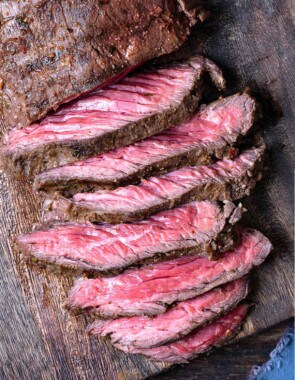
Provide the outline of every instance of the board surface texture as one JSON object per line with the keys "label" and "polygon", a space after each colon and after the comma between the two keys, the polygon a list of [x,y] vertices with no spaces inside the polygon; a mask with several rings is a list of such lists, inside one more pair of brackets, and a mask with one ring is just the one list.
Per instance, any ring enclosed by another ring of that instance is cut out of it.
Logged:
{"label": "board surface texture", "polygon": [[[244,223],[259,229],[271,239],[275,249],[265,263],[253,276],[253,288],[250,298],[256,305],[248,319],[241,336],[245,337],[266,329],[293,316],[293,251],[292,246],[293,218],[294,118],[292,103],[295,97],[294,66],[294,32],[295,8],[293,0],[279,1],[270,0],[248,1],[208,1],[209,8],[212,4],[212,20],[205,23],[202,30],[196,28],[182,53],[201,52],[218,63],[224,70],[228,81],[228,94],[249,87],[261,103],[264,114],[263,125],[264,135],[269,148],[268,167],[264,180],[258,185],[253,195],[243,203],[248,210]],[[28,183],[10,180],[2,173],[0,177],[0,301],[1,305],[0,320],[0,379],[75,379],[128,380],[144,379],[167,369],[169,365],[152,362],[140,356],[127,355],[116,350],[106,341],[85,334],[86,320],[83,316],[76,318],[69,315],[63,307],[72,281],[27,266],[19,255],[13,253],[13,239],[16,234],[30,230],[33,224],[40,222],[40,205]],[[204,374],[201,379],[213,378]],[[210,366],[210,356],[207,361]]]}

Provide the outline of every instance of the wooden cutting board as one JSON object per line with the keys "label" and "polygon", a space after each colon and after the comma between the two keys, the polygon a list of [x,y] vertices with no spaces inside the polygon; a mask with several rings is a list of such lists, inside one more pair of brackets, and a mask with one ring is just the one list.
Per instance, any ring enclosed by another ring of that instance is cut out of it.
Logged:
{"label": "wooden cutting board", "polygon": [[[255,273],[251,298],[257,305],[249,317],[240,337],[258,332],[293,316],[293,267],[292,228],[293,216],[292,211],[294,155],[294,112],[291,105],[295,97],[294,72],[294,6],[293,1],[258,0],[260,1],[207,1],[212,8],[212,21],[195,30],[183,52],[201,52],[214,60],[223,68],[228,79],[228,94],[250,87],[261,103],[264,113],[263,127],[269,148],[268,171],[266,177],[257,187],[253,196],[243,203],[249,210],[244,222],[261,230],[271,239],[275,248],[271,256],[261,268]],[[87,336],[85,332],[86,322],[85,317],[73,318],[62,308],[72,280],[58,277],[44,271],[29,268],[13,250],[13,239],[16,234],[30,230],[33,224],[40,221],[40,204],[28,183],[9,180],[1,173],[0,178],[0,335],[0,379],[71,379],[132,380],[143,379],[167,369],[168,365],[150,362],[142,357],[123,354],[112,347],[108,342]]]}

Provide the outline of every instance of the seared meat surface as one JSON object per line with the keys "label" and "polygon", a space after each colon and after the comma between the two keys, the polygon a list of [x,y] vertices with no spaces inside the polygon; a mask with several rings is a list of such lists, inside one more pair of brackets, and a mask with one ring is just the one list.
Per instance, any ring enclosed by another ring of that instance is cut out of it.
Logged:
{"label": "seared meat surface", "polygon": [[152,316],[164,313],[169,305],[181,301],[193,298],[223,284],[242,277],[248,273],[253,268],[261,264],[271,251],[272,247],[268,239],[256,230],[244,229],[241,233],[241,242],[239,246],[221,255],[217,261],[211,261],[206,257],[201,257],[197,255],[186,256],[165,262],[154,264],[138,269],[131,269],[124,273],[110,278],[80,279],[71,290],[68,299],[68,307],[75,312],[85,312],[95,316],[114,318],[121,316],[143,315]]}
{"label": "seared meat surface", "polygon": [[0,1],[0,77],[2,85],[0,91],[0,119],[5,127],[24,127],[40,118],[63,103],[99,86],[113,81],[149,59],[169,53],[179,47],[187,37],[198,16],[199,1],[155,0],[144,1],[138,0],[129,0],[128,4],[122,0],[98,1],[65,0],[61,1],[47,0]]}
{"label": "seared meat surface", "polygon": [[41,262],[83,271],[98,272],[108,272],[121,271],[129,266],[147,261],[157,261],[161,258],[175,257],[197,251],[203,255],[215,255],[220,251],[225,250],[233,245],[232,225],[241,218],[241,209],[230,202],[225,202],[223,206],[215,202],[203,201],[205,202],[193,202],[171,210],[167,210],[157,214],[146,220],[137,223],[112,225],[96,225],[71,223],[57,224],[49,228],[18,236],[17,241],[20,250],[26,253],[32,258]]}

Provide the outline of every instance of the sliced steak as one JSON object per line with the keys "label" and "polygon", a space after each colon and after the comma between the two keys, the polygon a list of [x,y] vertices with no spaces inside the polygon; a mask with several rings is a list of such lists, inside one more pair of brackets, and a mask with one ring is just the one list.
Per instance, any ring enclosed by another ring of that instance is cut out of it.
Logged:
{"label": "sliced steak", "polygon": [[201,354],[203,354],[233,338],[236,332],[237,333],[249,310],[249,305],[244,304],[237,307],[226,315],[220,318],[207,326],[197,329],[186,337],[170,344],[158,347],[147,349],[137,349],[132,346],[126,347],[116,343],[115,346],[125,352],[137,354],[142,354],[154,360],[172,363],[186,363]]}
{"label": "sliced steak", "polygon": [[82,161],[54,169],[39,175],[36,179],[35,185],[36,189],[48,192],[59,191],[67,196],[71,195],[76,192],[92,191],[101,188],[113,188],[118,186],[137,182],[142,178],[167,172],[186,165],[207,164],[216,158],[230,157],[235,154],[235,149],[231,148],[240,138],[248,132],[252,125],[255,113],[256,103],[247,93],[235,95],[215,102],[204,108],[189,121],[174,127],[158,135],[138,143],[125,147]]}
{"label": "sliced steak", "polygon": [[97,272],[119,271],[131,265],[140,263],[146,260],[155,260],[172,257],[194,252],[211,255],[218,251],[226,249],[233,244],[232,225],[240,218],[241,209],[234,206],[231,202],[227,202],[222,206],[214,202],[205,201],[203,202],[194,202],[172,210],[163,211],[144,221],[131,224],[107,225],[75,224],[71,223],[63,224],[58,224],[50,228],[18,236],[17,241],[20,249],[28,254],[36,260],[56,264],[73,269]]}
{"label": "sliced steak", "polygon": [[171,342],[181,338],[187,335],[193,330],[209,322],[228,311],[237,305],[241,300],[245,298],[248,292],[248,280],[243,278],[212,290],[191,300],[181,302],[164,313],[151,319],[143,316],[117,319],[108,321],[97,319],[86,329],[93,334],[104,337],[109,335],[112,343],[121,347],[126,347],[127,351],[129,346],[139,349],[157,347]]}
{"label": "sliced steak", "polygon": [[[213,67],[206,59],[196,56],[183,63],[174,63],[164,68],[132,75],[105,89],[95,91],[83,98],[63,107],[53,115],[49,116],[39,123],[35,123],[23,129],[12,129],[6,137],[5,145],[2,152],[4,163],[13,174],[25,174],[29,176],[46,169],[73,162],[83,158],[115,148],[150,136],[187,119],[194,111],[199,101],[203,88],[204,73]],[[224,83],[220,73],[220,86]],[[214,70],[221,72],[214,66]]]}
{"label": "sliced steak", "polygon": [[144,315],[151,316],[160,314],[165,312],[168,306],[176,302],[190,299],[206,292],[220,285],[242,277],[254,267],[260,265],[268,255],[272,248],[270,241],[256,230],[244,229],[242,233],[240,245],[234,249],[222,254],[217,261],[210,261],[207,257],[193,256],[186,256],[162,263],[153,264],[139,269],[131,269],[122,274],[111,278],[79,279],[70,292],[68,299],[68,307],[77,313],[85,312],[95,316],[107,318],[116,318],[120,316]]}
{"label": "sliced steak", "polygon": [[265,146],[247,150],[233,160],[227,160],[219,161],[214,164],[206,166],[186,167],[159,177],[153,177],[147,180],[143,180],[139,186],[132,185],[112,190],[103,190],[92,193],[79,193],[74,195],[72,199],[61,198],[47,203],[44,221],[62,220],[91,221],[117,223],[142,219],[162,210],[172,208],[186,202],[194,200],[235,200],[250,194],[256,183],[261,178],[262,162]]}
{"label": "sliced steak", "polygon": [[60,2],[49,0],[35,0],[33,4],[31,0],[15,1],[0,1],[0,80],[1,84],[0,95],[0,120],[6,127],[25,126],[38,119],[62,103],[74,98],[96,87],[114,80],[118,76],[125,75],[127,71],[152,58],[171,52],[180,46],[188,36],[190,29],[197,19],[200,10],[199,1],[181,0],[152,0],[145,2],[138,0],[129,0],[127,8],[126,3],[118,0],[106,1],[89,0],[85,2],[74,0],[64,0]]}

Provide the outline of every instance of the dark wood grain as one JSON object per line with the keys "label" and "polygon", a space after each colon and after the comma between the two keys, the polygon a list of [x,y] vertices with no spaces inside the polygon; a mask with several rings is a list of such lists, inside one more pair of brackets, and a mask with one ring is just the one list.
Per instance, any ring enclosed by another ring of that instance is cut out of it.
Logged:
{"label": "dark wood grain", "polygon": [[[48,379],[50,374],[55,375],[55,370],[53,363],[44,346],[38,328],[35,324],[27,305],[18,282],[16,273],[6,254],[9,249],[2,241],[0,247],[0,273],[1,277],[0,296],[0,307],[1,311],[0,322],[0,379],[20,379],[25,378],[35,380]],[[34,373],[31,372],[31,366],[34,362]]]}
{"label": "dark wood grain", "polygon": [[272,328],[265,332],[258,335],[254,334],[246,339],[232,344],[226,347],[221,348],[210,354],[210,357],[201,357],[196,359],[188,365],[182,365],[174,367],[163,373],[152,377],[148,380],[199,380],[207,379],[222,380],[226,379],[235,380],[248,379],[254,366],[259,366],[267,362],[270,358],[270,353],[276,346],[278,341],[283,335],[291,322],[281,324]]}
{"label": "dark wood grain", "polygon": [[[43,360],[43,352],[50,363],[44,370],[50,371],[49,379],[87,379],[91,378],[104,379],[142,379],[151,374],[158,373],[165,365],[153,363],[138,356],[127,355],[116,350],[107,342],[85,335],[86,321],[84,317],[74,318],[64,309],[64,304],[73,279],[59,277],[40,269],[30,268],[12,248],[14,236],[22,231],[31,230],[33,224],[39,222],[40,206],[28,183],[8,180],[3,173],[0,177],[1,191],[1,216],[0,223],[3,254],[8,256],[10,261],[10,275],[14,280],[19,279],[25,297],[14,300],[7,304],[7,312],[13,316],[13,327],[19,335],[24,337],[23,345],[30,351],[36,355],[36,363]],[[1,343],[0,353],[7,350],[11,352],[11,357],[16,357],[22,352],[21,347],[4,339]],[[27,331],[26,329],[29,322],[32,329],[28,334],[34,334],[34,330],[37,330],[38,346],[41,351],[35,350],[36,343],[26,338]],[[24,371],[20,379],[26,379],[26,365],[24,361],[19,367],[18,372]],[[4,300],[12,290],[9,286],[5,293]],[[5,268],[1,268],[1,276],[5,280],[4,274],[6,274]],[[24,312],[28,304],[30,311],[29,316]],[[8,375],[3,379],[10,379],[13,373],[8,371]],[[19,315],[15,316],[15,309],[19,308]],[[5,356],[1,355],[0,360],[5,360]],[[6,323],[3,323],[1,328],[5,328]],[[7,367],[5,362],[0,366]],[[11,333],[8,329],[6,335]]]}
{"label": "dark wood grain", "polygon": [[[221,1],[208,1],[208,7],[212,6],[212,21],[204,25],[202,32],[197,29],[183,51],[202,52],[220,64],[225,70],[228,80],[228,92],[232,93],[249,87],[261,102],[264,113],[262,126],[269,149],[268,171],[265,179],[257,188],[254,195],[244,202],[249,211],[246,217],[246,223],[258,228],[271,239],[275,247],[271,256],[255,274],[253,290],[251,298],[257,305],[249,317],[242,334],[244,337],[263,330],[291,317],[293,313],[293,227],[292,223],[294,151],[294,111],[291,104],[295,97],[294,68],[294,9],[293,1],[258,0],[254,2],[225,0]],[[70,316],[63,307],[72,279],[60,278],[44,271],[28,267],[19,255],[13,251],[13,239],[16,234],[30,230],[33,224],[40,221],[40,210],[38,201],[27,183],[8,180],[3,173],[0,180],[1,281],[1,298],[0,357],[1,367],[0,378],[6,379],[82,379],[131,380],[144,379],[170,367],[161,363],[153,363],[139,356],[126,355],[112,348],[108,342],[85,336],[86,321],[84,317],[76,318]],[[183,368],[199,368],[199,374],[203,380],[212,379],[213,372],[202,372],[205,366],[214,365],[214,356],[200,360],[200,367],[194,363]],[[224,360],[233,368],[226,373],[234,373],[239,366],[237,354],[235,363],[227,358],[233,350],[244,350],[236,346],[225,353]],[[222,360],[218,368],[222,371]],[[242,340],[240,347],[246,347]]]}
{"label": "dark wood grain", "polygon": [[253,2],[239,1],[233,2],[216,2],[216,12],[220,15],[217,30],[206,42],[203,48],[204,53],[216,61],[228,71],[229,85],[230,92],[249,87],[261,103],[264,118],[262,125],[269,152],[268,170],[264,181],[258,185],[252,197],[244,202],[247,209],[246,222],[264,232],[273,242],[274,250],[271,256],[255,274],[255,283],[251,298],[257,305],[246,325],[245,334],[261,330],[294,315],[293,300],[293,270],[294,266],[293,245],[293,193],[294,145],[295,140],[293,131],[294,115],[292,100],[295,96],[295,86],[293,65],[295,60],[294,41],[294,31],[295,9],[293,1],[257,1]]}

